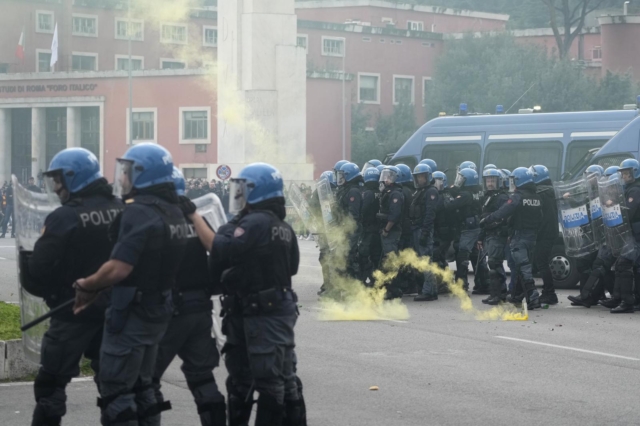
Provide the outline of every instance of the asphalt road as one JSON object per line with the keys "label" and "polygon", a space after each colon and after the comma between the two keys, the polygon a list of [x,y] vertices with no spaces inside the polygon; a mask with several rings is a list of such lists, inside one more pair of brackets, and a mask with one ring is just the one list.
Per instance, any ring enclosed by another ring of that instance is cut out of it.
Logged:
{"label": "asphalt road", "polygon": [[[637,390],[640,379],[640,344],[637,314],[615,316],[598,307],[587,309],[570,307],[565,297],[572,292],[560,290],[561,303],[546,310],[532,311],[528,322],[479,321],[461,311],[457,300],[445,296],[436,302],[415,303],[408,297],[404,299],[410,313],[408,321],[336,322],[319,322],[316,292],[322,280],[314,243],[301,241],[302,268],[293,283],[300,297],[301,313],[296,330],[299,375],[304,383],[310,425],[328,426],[449,425],[640,425]],[[163,415],[163,425],[198,425],[198,417],[177,361],[165,375],[163,387],[175,409]],[[29,425],[34,402],[30,384],[1,384],[0,389],[0,425]],[[97,424],[96,392],[93,383],[84,381],[70,384],[66,426]],[[10,277],[12,262],[1,260],[0,295],[5,297],[15,291],[15,269]],[[2,258],[14,258],[12,250],[0,247]],[[224,368],[215,371],[218,383],[224,383]],[[479,296],[472,296],[474,307],[484,309]],[[379,390],[371,391],[370,386],[378,386]]]}

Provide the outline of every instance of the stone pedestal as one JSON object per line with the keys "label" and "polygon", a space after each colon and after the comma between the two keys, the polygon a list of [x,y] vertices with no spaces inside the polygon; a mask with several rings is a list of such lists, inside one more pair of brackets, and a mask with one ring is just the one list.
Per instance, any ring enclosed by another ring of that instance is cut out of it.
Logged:
{"label": "stone pedestal", "polygon": [[32,176],[37,176],[42,171],[46,171],[48,167],[46,163],[46,108],[32,108]]}
{"label": "stone pedestal", "polygon": [[308,163],[306,148],[306,58],[305,49],[296,47],[297,23],[293,0],[246,0],[242,1],[220,0],[218,4],[219,39],[218,52],[218,163],[230,165],[235,175],[244,165],[258,161],[268,162],[278,167],[286,180],[313,180],[313,164]]}
{"label": "stone pedestal", "polygon": [[0,182],[9,181],[11,177],[12,139],[11,109],[5,108],[0,108]]}

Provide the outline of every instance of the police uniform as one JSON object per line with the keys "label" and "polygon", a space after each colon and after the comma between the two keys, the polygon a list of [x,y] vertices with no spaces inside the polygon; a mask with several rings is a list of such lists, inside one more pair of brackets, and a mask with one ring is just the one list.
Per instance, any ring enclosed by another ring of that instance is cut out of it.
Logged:
{"label": "police uniform", "polygon": [[[381,235],[382,253],[382,257],[381,262],[383,262],[385,257],[391,253],[398,253],[402,230],[402,214],[404,202],[404,196],[401,187],[395,183],[390,186],[386,186],[382,192],[380,200],[380,213],[378,213],[378,218],[383,234]],[[398,286],[397,279],[388,286],[387,297],[401,297],[402,291]],[[388,222],[393,222],[393,226],[389,229],[385,231]]]}
{"label": "police uniform", "polygon": [[[512,300],[519,303],[525,295],[530,309],[539,307],[539,295],[536,289],[533,277],[531,260],[534,253],[537,234],[542,220],[542,204],[536,191],[535,184],[531,183],[524,184],[513,192],[506,203],[501,206],[498,210],[487,217],[484,222],[489,227],[509,220],[510,234],[511,241],[510,246],[512,256],[516,266],[515,272],[517,279],[514,286]],[[524,285],[524,289],[519,288]]]}
{"label": "police uniform", "polygon": [[414,189],[412,180],[411,182],[405,182],[401,183],[402,191],[404,199],[402,213],[402,232],[399,245],[399,250],[402,250],[414,247],[413,240],[413,233],[412,220],[410,212],[410,208],[412,204]]}
{"label": "police uniform", "polygon": [[[448,268],[447,253],[457,233],[456,229],[458,225],[457,215],[446,209],[446,205],[453,199],[447,187],[439,192],[438,203],[436,209],[436,215],[434,229],[434,245],[433,260],[440,268],[444,270]],[[445,293],[449,291],[446,285],[439,288],[439,293]]]}
{"label": "police uniform", "polygon": [[126,201],[126,206],[120,217],[118,239],[110,258],[132,265],[133,269],[127,278],[113,287],[111,305],[107,310],[104,334],[101,351],[99,383],[101,396],[99,403],[102,413],[103,425],[149,425],[158,424],[160,411],[170,408],[170,403],[157,403],[152,383],[158,346],[173,315],[172,296],[171,292],[182,260],[190,230],[178,205],[178,199],[172,183],[165,183],[141,191]]}
{"label": "police uniform", "polygon": [[[362,220],[361,216],[362,202],[362,197],[361,188],[358,182],[354,180],[339,187],[336,195],[339,212],[338,217],[341,225],[349,229],[348,238],[346,269],[347,274],[353,278],[360,278],[360,271],[358,249],[362,231]],[[347,225],[348,216],[354,223]],[[356,226],[352,230],[351,226]]]}
{"label": "police uniform", "polygon": [[581,278],[581,282],[579,299],[570,295],[568,300],[572,300],[572,305],[579,305],[589,307],[595,304],[604,297],[605,288],[613,294],[613,287],[611,284],[614,280],[614,276],[612,277],[611,269],[616,262],[616,257],[614,257],[609,247],[605,244],[600,247],[596,253],[577,259],[578,268],[583,274],[586,270],[586,279]]}
{"label": "police uniform", "polygon": [[291,277],[297,273],[299,264],[299,253],[297,241],[294,231],[284,220],[284,210],[276,215],[277,210],[256,205],[256,209],[235,218],[228,224],[220,228],[214,239],[211,253],[214,281],[220,280],[224,288],[223,310],[224,316],[222,329],[227,338],[223,351],[228,372],[227,389],[230,425],[244,425],[248,421],[251,411],[253,389],[259,392],[256,425],[280,424],[284,408],[287,417],[294,417],[300,413],[302,401],[299,391],[294,370],[294,328],[297,318],[297,297],[293,291]]}
{"label": "police uniform", "polygon": [[558,235],[558,212],[554,188],[550,185],[539,184],[537,187],[537,192],[542,204],[543,219],[537,235],[536,245],[535,260],[538,271],[542,278],[543,283],[542,298],[545,303],[557,303],[557,297],[555,293],[554,282],[549,263],[550,263],[552,250]]}
{"label": "police uniform", "polygon": [[[107,260],[113,246],[108,237],[108,227],[123,208],[122,203],[111,195],[111,188],[104,179],[99,179],[71,197],[61,206],[47,216],[42,234],[35,245],[33,253],[28,259],[21,259],[23,272],[27,277],[23,282],[23,287],[32,294],[43,298],[51,309],[75,296],[72,286],[75,280],[93,274]],[[66,385],[79,374],[79,364],[82,356],[88,358],[97,377],[100,371],[99,358],[104,316],[108,298],[105,293],[101,299],[77,316],[73,314],[71,307],[52,316],[48,330],[43,337],[41,351],[41,366],[34,382],[34,391],[37,404],[33,416],[33,425],[57,425],[66,412]]]}
{"label": "police uniform", "polygon": [[368,279],[368,284],[372,286],[374,282],[373,275],[374,270],[378,268],[380,255],[380,240],[379,236],[377,215],[380,207],[379,198],[378,182],[365,182],[362,192],[362,207],[361,211],[362,223],[362,235],[359,250],[361,273],[361,279],[366,284]]}
{"label": "police uniform", "polygon": [[[506,224],[502,223],[497,223],[490,226],[484,226],[479,237],[483,242],[484,248],[488,257],[489,277],[489,297],[483,300],[483,303],[494,305],[506,299],[506,273],[503,266],[505,249],[508,233]],[[482,214],[483,219],[497,211],[508,201],[509,197],[503,191],[487,191],[483,205]]]}
{"label": "police uniform", "polygon": [[211,297],[214,292],[208,266],[208,255],[201,243],[190,220],[186,218],[189,229],[187,236],[188,240],[184,257],[176,278],[176,286],[173,290],[174,315],[163,338],[159,345],[157,358],[153,380],[156,398],[159,403],[164,401],[160,388],[160,379],[176,355],[183,361],[181,368],[185,376],[187,384],[194,398],[201,421],[202,426],[226,426],[225,403],[224,398],[218,389],[212,370],[218,366],[220,357],[215,340],[212,336],[212,304]]}
{"label": "police uniform", "polygon": [[[418,189],[412,197],[412,201],[410,207],[410,216],[413,232],[413,247],[418,255],[432,257],[433,253],[434,226],[439,199],[439,195],[437,189],[430,185],[426,187]],[[424,273],[424,279],[420,294],[424,300],[432,300],[437,299],[438,290],[435,277],[432,273],[428,271]],[[419,296],[416,300],[420,300]]]}

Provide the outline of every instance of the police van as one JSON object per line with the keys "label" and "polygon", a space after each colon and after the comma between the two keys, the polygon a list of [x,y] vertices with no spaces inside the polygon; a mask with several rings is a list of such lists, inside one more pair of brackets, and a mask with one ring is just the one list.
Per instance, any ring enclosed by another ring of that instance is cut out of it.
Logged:
{"label": "police van", "polygon": [[[474,161],[480,172],[485,164],[494,164],[498,167],[512,170],[517,167],[542,164],[548,167],[552,180],[556,181],[571,176],[579,176],[595,157],[601,157],[604,149],[599,149],[639,115],[636,105],[631,105],[622,110],[609,111],[480,115],[463,115],[439,117],[426,123],[393,155],[388,164],[404,163],[413,169],[421,159],[432,158],[438,165],[438,169],[446,173],[449,181],[453,182],[458,164],[464,161]],[[561,235],[553,249],[551,268],[557,288],[572,288],[578,283],[579,274],[574,261],[565,255]],[[620,153],[610,159],[619,163]],[[638,149],[637,143],[635,151],[637,157]]]}

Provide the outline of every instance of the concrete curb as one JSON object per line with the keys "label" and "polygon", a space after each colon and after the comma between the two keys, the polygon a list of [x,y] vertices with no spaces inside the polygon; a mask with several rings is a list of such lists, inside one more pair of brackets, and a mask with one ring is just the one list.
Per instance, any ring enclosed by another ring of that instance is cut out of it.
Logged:
{"label": "concrete curb", "polygon": [[0,380],[15,380],[23,378],[29,375],[34,374],[38,371],[39,366],[27,360],[24,354],[21,339],[15,339],[17,340],[0,341]]}

